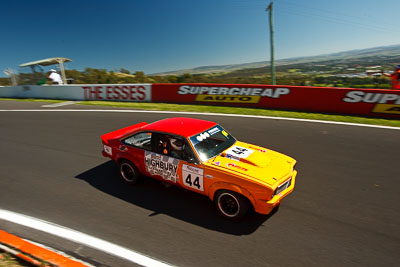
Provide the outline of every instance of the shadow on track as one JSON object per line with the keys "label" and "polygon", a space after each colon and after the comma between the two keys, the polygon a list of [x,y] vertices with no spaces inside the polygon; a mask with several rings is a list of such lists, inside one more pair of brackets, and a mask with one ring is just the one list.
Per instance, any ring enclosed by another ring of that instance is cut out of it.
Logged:
{"label": "shadow on track", "polygon": [[154,212],[148,216],[155,216],[159,214],[164,214],[208,229],[234,235],[247,235],[252,233],[274,214],[274,212],[269,215],[261,215],[257,213],[251,212],[244,218],[238,221],[234,222],[224,219],[218,215],[211,201],[205,196],[183,189],[173,186],[167,188],[160,182],[150,178],[146,178],[134,186],[130,186],[124,182],[119,176],[119,172],[113,161],[109,161],[76,176],[76,178],[84,180],[94,187],[108,194],[140,207]]}

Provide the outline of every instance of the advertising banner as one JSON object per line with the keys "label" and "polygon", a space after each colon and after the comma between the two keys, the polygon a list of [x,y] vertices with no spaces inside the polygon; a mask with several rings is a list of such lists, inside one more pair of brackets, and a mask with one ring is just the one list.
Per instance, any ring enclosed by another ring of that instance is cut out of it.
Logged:
{"label": "advertising banner", "polygon": [[19,98],[34,98],[51,99],[74,100],[85,100],[108,101],[118,101],[141,102],[151,102],[151,84],[78,84],[76,85],[26,85],[7,87],[0,87],[0,97]]}
{"label": "advertising banner", "polygon": [[7,98],[40,98],[47,99],[111,101],[142,102],[169,103],[195,104],[274,109],[340,114],[359,115],[377,117],[400,118],[400,90],[366,89],[319,87],[245,84],[78,84],[74,85],[46,85],[42,86],[34,85],[26,85],[7,87],[0,87],[0,97]]}
{"label": "advertising banner", "polygon": [[366,89],[343,88],[317,87],[269,85],[227,84],[153,84],[152,89],[152,102],[177,103],[234,106],[277,109],[342,114],[363,115],[378,117],[383,117],[400,118],[400,90]]}

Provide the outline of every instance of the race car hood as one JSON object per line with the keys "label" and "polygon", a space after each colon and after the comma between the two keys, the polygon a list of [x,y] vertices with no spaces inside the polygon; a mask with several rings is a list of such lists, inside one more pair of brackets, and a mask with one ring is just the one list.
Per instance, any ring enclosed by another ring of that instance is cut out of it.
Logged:
{"label": "race car hood", "polygon": [[272,185],[289,177],[292,173],[296,160],[290,157],[268,149],[238,141],[233,146],[226,150],[220,155],[208,161],[208,163],[215,168],[219,168],[237,173],[263,182]]}

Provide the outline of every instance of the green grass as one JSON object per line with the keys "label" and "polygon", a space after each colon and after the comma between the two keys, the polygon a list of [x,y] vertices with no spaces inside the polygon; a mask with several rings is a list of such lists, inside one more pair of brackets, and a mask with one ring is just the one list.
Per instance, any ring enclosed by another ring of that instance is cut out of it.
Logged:
{"label": "green grass", "polygon": [[25,267],[32,266],[32,265],[19,259],[8,253],[4,252],[3,252],[1,253],[0,254],[0,267]]}
{"label": "green grass", "polygon": [[0,100],[12,101],[16,101],[33,102],[43,102],[56,103],[65,102],[65,100],[60,100],[44,99],[40,99],[22,98],[15,99],[9,98],[0,98]]}
{"label": "green grass", "polygon": [[81,105],[87,105],[106,106],[124,108],[143,110],[175,111],[190,112],[217,113],[230,114],[251,115],[275,117],[282,117],[304,119],[319,120],[354,123],[377,125],[400,127],[400,120],[394,119],[382,119],[361,117],[342,115],[335,115],[316,113],[285,111],[260,109],[216,106],[196,105],[183,105],[159,103],[143,103],[121,102],[95,101],[86,101],[78,103]]}
{"label": "green grass", "polygon": [[[215,106],[197,105],[182,105],[176,104],[154,103],[121,102],[97,101],[83,101],[78,103],[80,105],[90,105],[110,107],[127,108],[131,109],[144,110],[171,111],[191,112],[214,113],[230,114],[251,115],[275,117],[282,117],[304,119],[330,121],[354,123],[399,127],[400,127],[400,120],[396,119],[384,119],[361,117],[357,116],[337,115],[303,112],[285,111],[247,108]],[[2,100],[16,100],[23,101],[46,102],[51,102],[55,103],[64,101],[60,100],[27,99],[1,99]]]}

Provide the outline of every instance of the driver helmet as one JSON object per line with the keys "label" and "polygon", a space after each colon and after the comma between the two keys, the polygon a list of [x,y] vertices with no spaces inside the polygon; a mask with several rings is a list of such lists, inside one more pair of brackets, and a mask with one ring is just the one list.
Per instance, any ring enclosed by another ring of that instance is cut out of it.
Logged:
{"label": "driver helmet", "polygon": [[181,151],[183,150],[185,145],[183,141],[180,139],[174,138],[170,138],[170,143],[172,148],[177,151]]}

